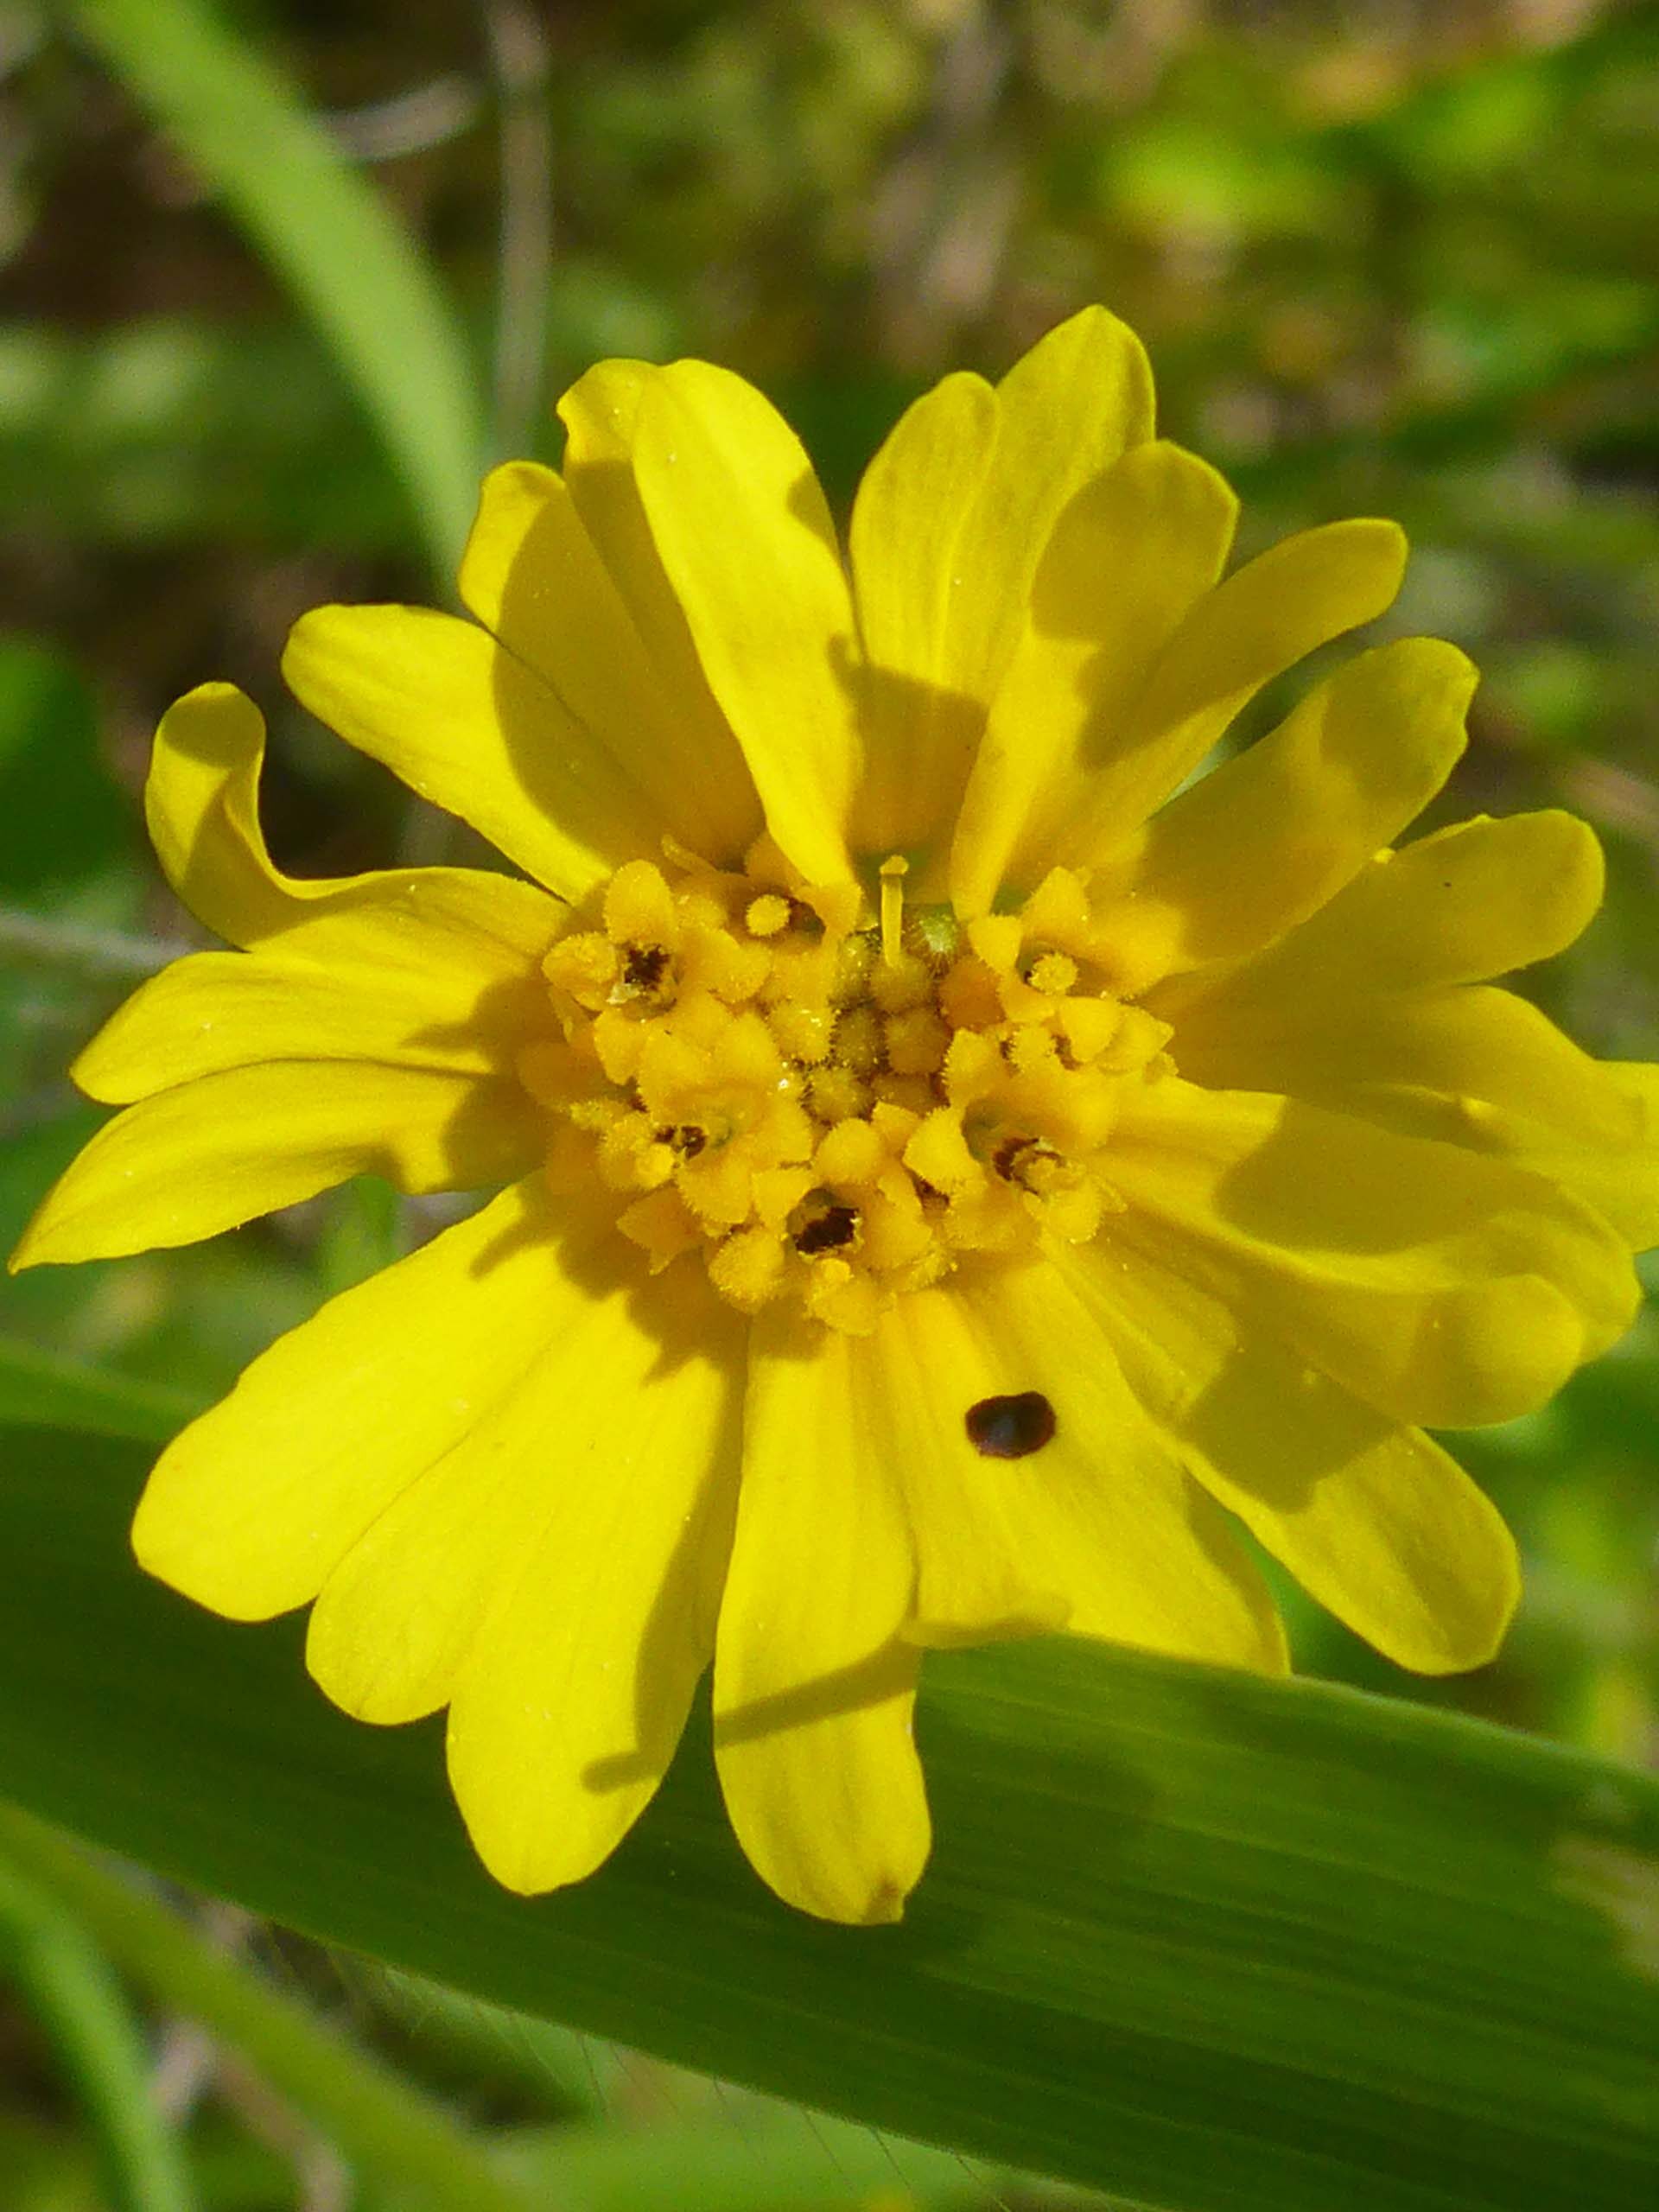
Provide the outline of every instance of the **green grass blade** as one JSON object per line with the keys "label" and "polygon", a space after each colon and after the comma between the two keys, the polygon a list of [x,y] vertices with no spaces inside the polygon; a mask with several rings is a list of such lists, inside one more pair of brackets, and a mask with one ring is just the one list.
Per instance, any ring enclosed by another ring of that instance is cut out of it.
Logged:
{"label": "green grass blade", "polygon": [[200,1408],[188,1394],[48,1353],[21,1339],[0,1334],[0,1422],[71,1429],[143,1442],[163,1443]]}
{"label": "green grass blade", "polygon": [[506,2148],[508,2164],[529,2183],[540,2183],[566,2212],[995,2212],[1013,2199],[1026,2212],[1062,2201],[1061,2194],[1025,2177],[983,2172],[954,2154],[875,2134],[867,2128],[788,2108],[758,2106],[727,2120],[656,2121],[649,2129],[559,2128],[520,2135]]}
{"label": "green grass blade", "polygon": [[166,2006],[207,2026],[317,2126],[352,2169],[441,2212],[527,2212],[535,2201],[529,2190],[497,2171],[487,2152],[413,2087],[324,2024],[297,1996],[269,1986],[243,1961],[213,1947],[164,1905],[91,1861],[86,1855],[13,1808],[0,1805],[0,1850],[81,1923],[129,1977]]}
{"label": "green grass blade", "polygon": [[473,512],[483,448],[480,396],[454,321],[427,264],[373,189],[349,167],[281,72],[224,26],[204,0],[73,0],[65,13],[213,188],[327,341],[378,428],[409,494],[437,573],[450,575]]}
{"label": "green grass blade", "polygon": [[141,2036],[104,1955],[60,1899],[10,1862],[0,1842],[0,1978],[11,1984],[56,2050],[76,2088],[102,2171],[105,2196],[115,2212],[194,2212],[197,2201],[178,2143],[154,2100]]}
{"label": "green grass blade", "polygon": [[231,1627],[143,1581],[127,1563],[124,1524],[143,1469],[134,1447],[38,1431],[0,1440],[0,1551],[10,1570],[0,1623],[0,1776],[37,1812],[306,1930],[485,1996],[890,2130],[1190,2212],[1649,2212],[1659,2194],[1659,1782],[1447,1715],[1309,1684],[1281,1684],[1054,1642],[931,1660],[918,1723],[939,1836],[934,1863],[901,1928],[855,1932],[810,1923],[770,1898],[731,1844],[696,1730],[653,1812],[598,1878],[532,1903],[499,1891],[474,1866],[442,1782],[440,1729],[367,1730],[333,1713],[303,1676],[299,1622]]}

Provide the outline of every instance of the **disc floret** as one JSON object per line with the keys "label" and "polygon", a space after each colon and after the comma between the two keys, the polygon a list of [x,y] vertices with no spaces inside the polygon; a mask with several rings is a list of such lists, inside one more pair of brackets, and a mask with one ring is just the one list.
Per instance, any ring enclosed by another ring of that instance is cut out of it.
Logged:
{"label": "disc floret", "polygon": [[743,1311],[791,1297],[823,1323],[863,1334],[896,1299],[975,1261],[1034,1255],[1046,1236],[1083,1243],[1117,1205],[1105,1158],[1122,1085],[1153,1079],[1165,1068],[1167,1026],[1111,995],[1081,880],[1055,869],[1019,911],[959,925],[946,910],[906,908],[902,858],[884,863],[868,906],[771,881],[764,852],[742,872],[716,870],[674,849],[660,864],[636,860],[616,871],[593,913],[575,918],[543,961],[559,1034],[523,1055],[524,1081],[560,1117],[554,1153],[567,1169],[597,1176],[622,1199],[618,1225],[658,1268],[700,1250],[716,1289]]}

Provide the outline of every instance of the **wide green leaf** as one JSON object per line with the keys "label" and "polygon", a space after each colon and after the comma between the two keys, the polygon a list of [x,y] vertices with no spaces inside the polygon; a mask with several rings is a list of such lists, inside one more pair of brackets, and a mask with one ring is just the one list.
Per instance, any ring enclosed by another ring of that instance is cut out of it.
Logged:
{"label": "wide green leaf", "polygon": [[222,24],[206,0],[73,0],[67,15],[215,188],[327,341],[379,430],[410,493],[439,573],[449,573],[471,516],[482,454],[480,408],[472,371],[452,315],[430,271],[375,190],[353,172],[278,69]]}
{"label": "wide green leaf", "polygon": [[1185,2212],[1649,2210],[1659,2194],[1659,1783],[1452,1716],[1310,1684],[1275,1684],[1054,1641],[932,1660],[918,1724],[939,1836],[934,1861],[901,1928],[855,1932],[811,1923],[772,1901],[728,1839],[697,1731],[654,1810],[601,1875],[573,1891],[529,1903],[498,1891],[474,1864],[444,1789],[436,1726],[371,1731],[334,1713],[303,1676],[297,1622],[233,1628],[147,1583],[128,1562],[124,1528],[144,1464],[133,1444],[16,1429],[0,1438],[0,1777],[17,1800],[88,1836],[312,1933],[507,2003],[873,2123]]}

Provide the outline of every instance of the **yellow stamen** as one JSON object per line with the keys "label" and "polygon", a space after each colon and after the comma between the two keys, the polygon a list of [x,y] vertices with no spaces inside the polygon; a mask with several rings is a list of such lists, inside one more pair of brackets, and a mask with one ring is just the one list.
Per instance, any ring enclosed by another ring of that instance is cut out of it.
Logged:
{"label": "yellow stamen", "polygon": [[902,955],[903,880],[907,874],[909,863],[902,855],[892,855],[880,866],[880,925],[882,963],[889,967],[897,967]]}
{"label": "yellow stamen", "polygon": [[1084,887],[1058,870],[1020,913],[981,917],[961,945],[948,909],[905,910],[906,860],[895,855],[880,865],[878,913],[828,901],[809,885],[778,890],[779,862],[766,858],[762,874],[667,863],[625,865],[549,953],[543,964],[557,1031],[523,1053],[523,1081],[550,1116],[549,1173],[615,1193],[619,1229],[655,1271],[696,1250],[719,1294],[746,1313],[785,1298],[817,1321],[842,1331],[868,1332],[895,1301],[957,1269],[1033,1257],[1046,1242],[1086,1242],[1118,1201],[1103,1171],[1123,1086],[1153,1081],[1166,1065],[1166,1026],[1085,982],[1085,963],[1033,925],[1037,906],[1069,930]]}
{"label": "yellow stamen", "polygon": [[790,901],[777,893],[765,893],[752,900],[746,910],[745,925],[753,936],[764,938],[775,937],[788,926],[791,917]]}

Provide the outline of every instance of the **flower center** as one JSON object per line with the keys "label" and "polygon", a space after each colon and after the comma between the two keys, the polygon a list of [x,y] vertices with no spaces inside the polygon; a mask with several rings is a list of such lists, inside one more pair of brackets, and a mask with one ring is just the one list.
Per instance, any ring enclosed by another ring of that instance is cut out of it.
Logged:
{"label": "flower center", "polygon": [[619,1227],[658,1268],[699,1250],[719,1292],[744,1311],[791,1297],[822,1322],[861,1333],[899,1296],[970,1262],[1034,1255],[1046,1236],[1085,1242],[1120,1204],[1103,1165],[1122,1088],[1162,1073],[1168,1027],[1105,988],[1081,880],[1056,869],[1019,912],[959,925],[947,909],[906,906],[904,860],[884,863],[873,916],[844,891],[791,890],[757,852],[746,873],[719,871],[673,848],[664,865],[633,861],[611,877],[594,914],[574,920],[543,961],[560,1035],[521,1055],[523,1081],[557,1116],[554,1153],[563,1169],[601,1179],[620,1196]]}

